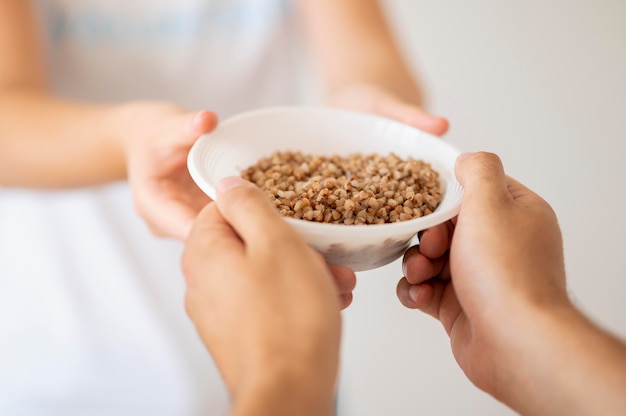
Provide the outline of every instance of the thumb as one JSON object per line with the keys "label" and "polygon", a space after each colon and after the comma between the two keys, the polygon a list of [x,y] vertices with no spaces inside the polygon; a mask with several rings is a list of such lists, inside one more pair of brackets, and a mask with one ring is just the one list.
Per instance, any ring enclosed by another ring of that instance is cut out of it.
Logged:
{"label": "thumb", "polygon": [[244,248],[239,238],[217,209],[216,203],[212,202],[207,205],[198,215],[192,229],[187,238],[182,258],[182,264],[184,273],[187,278],[188,283],[196,277],[201,278],[206,264],[211,264],[214,260],[225,261],[229,259],[234,263],[240,261],[244,253]]}
{"label": "thumb", "polygon": [[507,188],[507,180],[501,160],[496,154],[484,152],[478,152],[476,153],[464,153],[457,158],[455,169],[456,176],[467,195],[472,195],[477,194],[481,200],[503,200],[511,198]]}
{"label": "thumb", "polygon": [[295,242],[292,237],[296,233],[280,215],[277,209],[273,206],[268,197],[262,190],[255,185],[237,176],[224,178],[218,185],[218,194],[217,203],[220,211],[247,246],[260,247],[270,244],[281,244],[281,240]]}
{"label": "thumb", "polygon": [[180,144],[187,146],[191,146],[201,135],[209,133],[217,126],[218,120],[217,116],[215,113],[205,110],[187,113],[182,116],[183,130],[183,140]]}

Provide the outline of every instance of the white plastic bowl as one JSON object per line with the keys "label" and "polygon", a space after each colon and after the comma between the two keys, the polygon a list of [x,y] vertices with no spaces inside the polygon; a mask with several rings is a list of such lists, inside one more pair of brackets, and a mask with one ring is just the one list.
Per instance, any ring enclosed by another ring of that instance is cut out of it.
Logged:
{"label": "white plastic bowl", "polygon": [[[242,170],[277,150],[301,151],[306,154],[347,156],[354,153],[369,154],[375,153],[386,155],[392,152],[403,158],[410,156],[430,163],[432,168],[438,172],[445,191],[441,203],[433,213],[420,218],[396,223],[368,225],[344,225],[320,223],[297,219],[285,218],[305,239],[310,245],[323,254],[329,263],[347,266],[356,271],[373,269],[389,263],[400,257],[409,246],[416,233],[444,222],[458,214],[463,191],[454,174],[454,167],[459,151],[441,139],[409,126],[376,115],[322,107],[275,107],[246,112],[221,122],[214,131],[201,137],[193,146],[188,157],[188,169],[195,182],[212,199],[216,199],[216,187],[220,180],[228,176],[239,176]],[[254,215],[254,209],[250,209],[250,215]]]}

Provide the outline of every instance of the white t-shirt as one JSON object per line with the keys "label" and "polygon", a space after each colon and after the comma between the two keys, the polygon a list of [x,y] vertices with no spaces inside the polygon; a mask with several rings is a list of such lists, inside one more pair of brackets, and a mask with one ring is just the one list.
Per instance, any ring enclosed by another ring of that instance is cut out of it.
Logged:
{"label": "white t-shirt", "polygon": [[[100,187],[50,192],[21,189],[0,189],[0,415],[217,415],[227,413],[228,397],[218,373],[184,312],[184,281],[179,266],[182,244],[152,237],[144,224],[133,211],[130,193],[125,182]],[[40,20],[51,83],[59,96],[91,101],[116,102],[132,99],[169,99],[191,109],[209,108],[222,118],[244,110],[262,106],[293,103],[297,96],[290,3],[278,0],[41,0],[33,2]]]}

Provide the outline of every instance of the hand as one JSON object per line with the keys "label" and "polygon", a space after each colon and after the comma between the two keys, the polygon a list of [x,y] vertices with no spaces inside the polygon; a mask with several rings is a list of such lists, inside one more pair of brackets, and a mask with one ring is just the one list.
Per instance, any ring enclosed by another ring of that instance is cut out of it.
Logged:
{"label": "hand", "polygon": [[286,406],[295,405],[291,410],[300,414],[330,413],[339,357],[340,329],[340,302],[331,272],[341,281],[338,286],[349,293],[354,286],[355,274],[344,268],[329,269],[321,256],[308,246],[280,216],[259,189],[237,177],[222,180],[218,188],[218,201],[207,206],[199,215],[187,242],[182,263],[187,282],[186,308],[202,339],[214,358],[234,399],[236,407],[250,404],[262,415],[263,401]]}
{"label": "hand", "polygon": [[466,374],[477,386],[504,401],[502,388],[511,378],[510,371],[519,367],[521,354],[517,346],[527,344],[519,338],[529,334],[523,330],[536,324],[532,320],[543,310],[571,309],[566,290],[561,233],[554,212],[544,200],[516,181],[505,176],[501,162],[496,155],[479,153],[460,157],[456,166],[456,176],[464,187],[465,193],[460,213],[457,219],[426,231],[420,238],[420,245],[408,250],[403,260],[404,277],[398,282],[397,293],[400,300],[408,308],[418,308],[440,320],[450,337],[453,352],[459,364]]}
{"label": "hand", "polygon": [[431,115],[418,106],[405,101],[386,90],[382,88],[371,85],[354,85],[356,86],[345,87],[335,94],[331,103],[338,107],[377,114],[409,125],[432,134],[440,136],[447,132],[449,125],[448,121],[444,118]]}
{"label": "hand", "polygon": [[135,209],[146,222],[153,234],[159,236],[172,237],[182,240],[186,238],[199,211],[211,200],[194,183],[187,170],[187,155],[194,142],[202,135],[210,132],[217,124],[217,116],[209,111],[189,112],[169,103],[136,103],[130,105],[128,113],[131,136],[125,143],[127,165],[127,175],[133,194]]}

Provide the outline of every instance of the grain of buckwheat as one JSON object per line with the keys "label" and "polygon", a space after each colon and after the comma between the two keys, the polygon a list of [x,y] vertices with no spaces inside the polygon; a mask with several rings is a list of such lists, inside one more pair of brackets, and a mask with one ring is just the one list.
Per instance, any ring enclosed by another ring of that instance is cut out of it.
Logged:
{"label": "grain of buckwheat", "polygon": [[329,157],[304,154],[297,152],[286,151],[274,153],[242,171],[241,177],[255,184],[267,193],[282,216],[312,221],[337,224],[379,224],[410,220],[432,213],[440,203],[442,194],[438,173],[426,162],[411,158],[403,159],[392,153],[386,156],[374,154],[364,155],[356,153],[347,157],[333,156]]}

